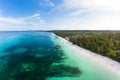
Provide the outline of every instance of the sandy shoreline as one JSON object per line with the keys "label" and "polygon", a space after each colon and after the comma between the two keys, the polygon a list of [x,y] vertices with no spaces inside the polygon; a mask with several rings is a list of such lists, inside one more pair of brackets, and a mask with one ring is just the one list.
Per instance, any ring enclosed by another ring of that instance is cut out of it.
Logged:
{"label": "sandy shoreline", "polygon": [[[84,56],[86,56],[90,59],[102,65],[103,66],[108,66],[106,67],[112,70],[119,75],[120,75],[120,63],[117,62],[111,59],[100,55],[92,52],[88,50],[82,48],[78,46],[73,44],[65,39],[58,36],[59,39],[68,46],[70,46],[70,48],[72,48],[75,52],[76,50],[76,53],[80,54],[79,53]],[[81,51],[82,51],[82,52],[81,53]]]}

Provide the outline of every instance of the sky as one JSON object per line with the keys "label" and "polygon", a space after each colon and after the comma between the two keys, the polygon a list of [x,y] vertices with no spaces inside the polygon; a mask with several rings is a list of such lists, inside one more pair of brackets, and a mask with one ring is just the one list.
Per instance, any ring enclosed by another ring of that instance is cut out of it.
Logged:
{"label": "sky", "polygon": [[0,31],[13,30],[120,30],[120,0],[0,0]]}

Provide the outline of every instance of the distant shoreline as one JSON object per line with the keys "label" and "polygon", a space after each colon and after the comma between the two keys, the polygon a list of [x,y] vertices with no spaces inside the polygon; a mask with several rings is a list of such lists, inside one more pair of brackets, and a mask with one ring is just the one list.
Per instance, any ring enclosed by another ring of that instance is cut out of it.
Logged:
{"label": "distant shoreline", "polygon": [[13,32],[11,31],[17,32],[30,31],[34,31],[47,32],[55,32],[53,31],[57,32],[55,31],[60,32],[58,31],[63,32],[67,32],[71,31],[76,32],[120,32],[120,30],[2,30],[4,31],[0,30],[0,32]]}

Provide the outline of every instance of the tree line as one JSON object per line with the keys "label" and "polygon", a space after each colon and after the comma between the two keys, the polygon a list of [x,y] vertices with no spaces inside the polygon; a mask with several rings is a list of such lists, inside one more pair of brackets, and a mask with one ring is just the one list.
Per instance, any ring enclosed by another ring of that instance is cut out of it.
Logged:
{"label": "tree line", "polygon": [[102,31],[100,32],[96,32],[98,31],[94,32],[90,31],[92,32],[80,32],[76,31],[78,32],[73,31],[72,33],[72,31],[70,32],[71,31],[67,32],[68,31],[63,32],[57,31],[59,32],[55,31],[57,32],[53,32],[57,35],[63,37],[63,38],[68,37],[69,39],[72,43],[84,48],[96,53],[100,54],[104,56],[106,56],[115,60],[119,62],[120,62],[120,32],[106,32],[108,31],[104,32],[106,31],[102,32]]}

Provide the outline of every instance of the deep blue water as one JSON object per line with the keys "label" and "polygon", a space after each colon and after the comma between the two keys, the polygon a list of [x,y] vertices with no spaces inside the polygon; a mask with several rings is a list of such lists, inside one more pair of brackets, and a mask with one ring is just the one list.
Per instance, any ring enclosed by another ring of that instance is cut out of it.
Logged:
{"label": "deep blue water", "polygon": [[[63,56],[65,56],[63,51],[62,48],[58,49],[55,48],[56,44],[55,43],[52,39],[57,39],[53,33],[46,32],[32,31],[24,31],[22,32],[0,32],[0,80],[44,80],[49,77],[77,77],[81,73],[79,69],[75,67],[72,67],[68,65],[60,64],[61,63],[66,59],[68,59],[64,57],[63,59]],[[52,65],[56,63],[58,63],[58,65]]]}

